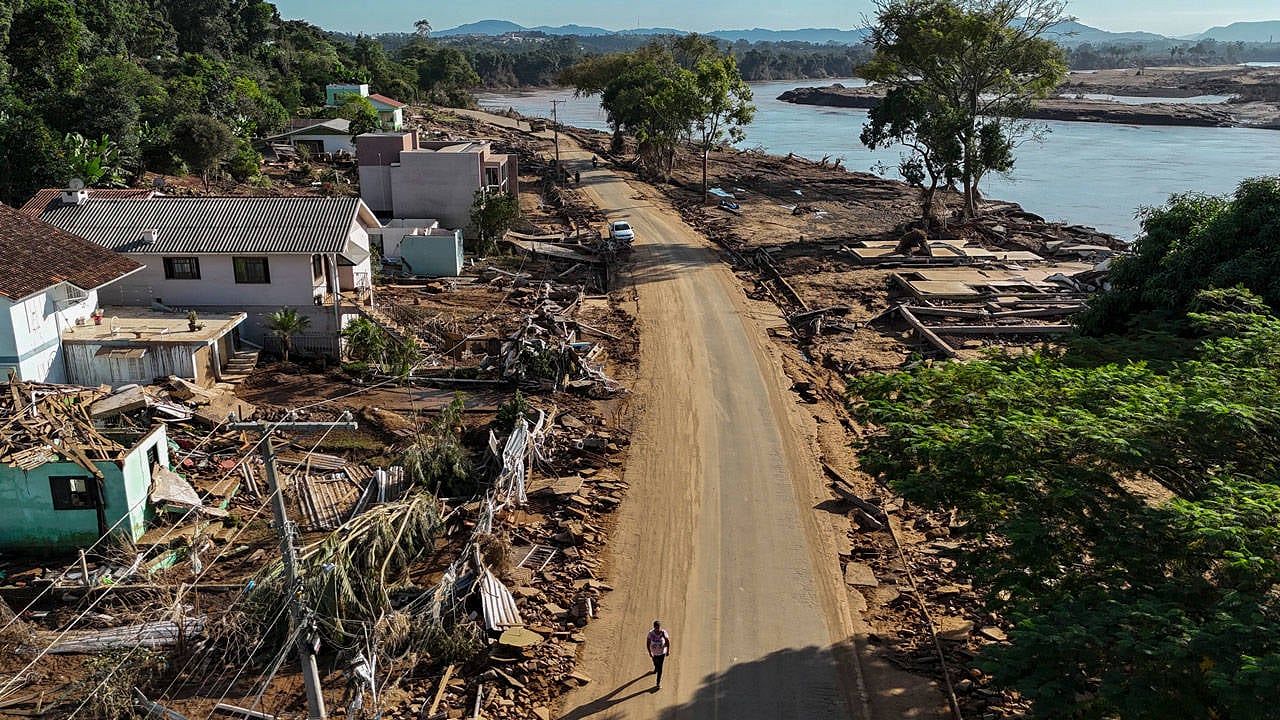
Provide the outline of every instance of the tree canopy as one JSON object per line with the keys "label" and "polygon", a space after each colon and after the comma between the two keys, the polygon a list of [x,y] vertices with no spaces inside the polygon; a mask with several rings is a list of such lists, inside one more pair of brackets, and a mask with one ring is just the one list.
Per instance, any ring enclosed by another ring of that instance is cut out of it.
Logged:
{"label": "tree canopy", "polygon": [[[460,104],[469,103],[468,89],[479,83],[464,54],[419,36],[412,46],[390,53],[379,39],[368,36],[340,38],[304,22],[283,20],[272,3],[257,0],[12,0],[0,3],[0,115],[9,119],[0,134],[19,139],[18,150],[10,142],[0,149],[0,201],[20,205],[39,187],[64,185],[69,179],[66,137],[70,132],[95,141],[105,135],[119,154],[127,182],[136,182],[143,171],[178,172],[185,158],[173,134],[179,117],[206,115],[228,126],[233,134],[245,142],[283,130],[290,116],[320,116],[328,82],[369,81],[372,90],[408,102],[424,99]],[[232,168],[208,168],[210,178]],[[248,168],[236,166],[237,176]]]}
{"label": "tree canopy", "polygon": [[641,165],[653,176],[669,176],[677,149],[682,143],[692,142],[702,154],[704,197],[707,183],[707,167],[710,150],[722,143],[740,140],[754,113],[749,86],[743,80],[732,55],[722,51],[713,39],[693,34],[662,43],[652,43],[632,52],[585,59],[560,76],[580,94],[601,94],[601,103],[615,132],[615,146],[620,144],[622,131],[634,135]]}
{"label": "tree canopy", "polygon": [[[1061,0],[878,0],[877,15],[868,40],[875,54],[859,73],[865,78],[900,91],[898,102],[870,123],[872,140],[888,128],[916,140],[919,147],[931,147],[935,158],[951,154],[932,146],[945,130],[960,133],[959,179],[964,187],[966,217],[976,215],[979,183],[986,173],[1011,171],[1015,138],[1033,128],[1020,120],[1035,101],[1051,93],[1066,75],[1067,67],[1063,48],[1044,37],[1048,30],[1064,20]],[[888,122],[890,112],[911,112],[913,116]]]}
{"label": "tree canopy", "polygon": [[1245,180],[1231,196],[1218,197],[1192,193],[1173,196],[1166,206],[1142,210],[1142,232],[1129,253],[1114,259],[1109,275],[1109,290],[1094,297],[1079,324],[1086,332],[1097,334],[1146,327],[1167,327],[1179,321],[1200,290],[1243,286],[1260,296],[1272,308],[1280,307],[1280,222],[1280,176]]}
{"label": "tree canopy", "polygon": [[1280,699],[1280,415],[1280,323],[1259,300],[1238,292],[1205,291],[1189,320],[1202,330],[1200,345],[1185,360],[1158,364],[1137,359],[1098,363],[1090,348],[947,364],[857,379],[849,385],[854,417],[880,428],[862,447],[861,466],[886,480],[907,499],[931,508],[957,508],[972,544],[959,558],[992,611],[1010,622],[1009,643],[987,646],[979,660],[1003,683],[1033,701],[1036,718],[1268,718]]}

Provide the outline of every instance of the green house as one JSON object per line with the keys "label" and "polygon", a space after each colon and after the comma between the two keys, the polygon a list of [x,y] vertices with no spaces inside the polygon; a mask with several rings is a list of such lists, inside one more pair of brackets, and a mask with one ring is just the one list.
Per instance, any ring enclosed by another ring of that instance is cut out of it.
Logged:
{"label": "green house", "polygon": [[69,439],[60,439],[57,444],[33,448],[36,458],[26,457],[17,464],[0,465],[0,549],[21,550],[70,549],[91,545],[109,531],[136,541],[145,532],[150,513],[148,494],[151,487],[151,468],[157,464],[168,469],[169,461],[165,427],[160,424],[144,434],[107,436],[107,443],[95,442],[93,451],[62,453],[60,446]]}

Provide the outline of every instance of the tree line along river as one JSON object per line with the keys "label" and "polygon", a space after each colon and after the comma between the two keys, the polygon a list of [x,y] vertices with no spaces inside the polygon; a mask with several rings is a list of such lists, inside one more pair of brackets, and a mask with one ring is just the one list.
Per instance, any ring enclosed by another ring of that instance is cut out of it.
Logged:
{"label": "tree line along river", "polygon": [[[982,185],[985,196],[1018,202],[1026,209],[1054,220],[1092,226],[1127,240],[1138,232],[1137,209],[1163,203],[1171,194],[1191,191],[1215,194],[1228,193],[1244,178],[1280,174],[1280,131],[1236,128],[1133,126],[1083,122],[1047,122],[1049,132],[1039,141],[1026,142],[1018,148],[1016,168],[1007,176],[989,176]],[[849,87],[862,82],[848,79],[751,83],[757,112],[740,147],[759,148],[777,155],[794,154],[811,159],[840,158],[850,170],[872,171],[881,164],[895,169],[902,151],[898,149],[868,150],[857,139],[866,118],[866,110],[798,105],[775,100],[781,92],[800,86],[841,82]],[[597,97],[575,98],[571,89],[541,89],[478,95],[479,104],[486,109],[513,109],[527,116],[550,117],[552,99],[565,100],[558,110],[559,120],[568,125],[607,131],[606,119]],[[1204,102],[1199,97],[1182,101]]]}

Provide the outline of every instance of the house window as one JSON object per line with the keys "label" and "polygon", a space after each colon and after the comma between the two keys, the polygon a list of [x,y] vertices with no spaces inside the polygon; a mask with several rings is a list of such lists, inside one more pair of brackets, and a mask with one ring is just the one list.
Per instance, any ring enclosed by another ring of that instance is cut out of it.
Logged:
{"label": "house window", "polygon": [[96,507],[94,496],[95,490],[94,481],[91,477],[73,476],[53,476],[49,478],[53,505],[55,510],[68,510],[91,509]]}
{"label": "house window", "polygon": [[199,261],[197,257],[163,257],[165,278],[171,280],[176,279],[180,280],[187,279],[200,279],[200,272]]}
{"label": "house window", "polygon": [[264,257],[234,257],[233,261],[235,282],[243,284],[265,284],[270,282],[268,259]]}
{"label": "house window", "polygon": [[322,255],[317,254],[312,256],[312,260],[313,280],[319,280],[325,277],[324,268],[324,260]]}

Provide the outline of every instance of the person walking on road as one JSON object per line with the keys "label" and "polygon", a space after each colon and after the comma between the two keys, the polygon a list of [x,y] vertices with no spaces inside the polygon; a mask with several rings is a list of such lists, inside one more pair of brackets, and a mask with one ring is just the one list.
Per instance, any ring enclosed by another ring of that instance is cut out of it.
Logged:
{"label": "person walking on road", "polygon": [[647,634],[646,643],[646,649],[652,660],[656,677],[655,690],[660,690],[663,671],[664,661],[670,653],[671,644],[668,632],[661,627],[660,621],[656,620],[653,623],[653,629]]}

